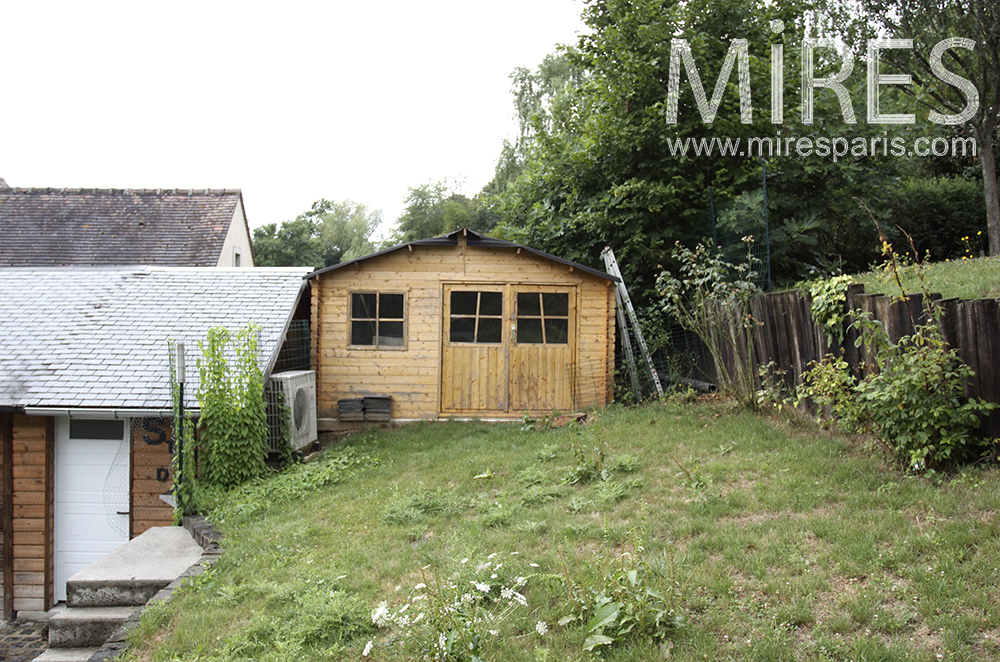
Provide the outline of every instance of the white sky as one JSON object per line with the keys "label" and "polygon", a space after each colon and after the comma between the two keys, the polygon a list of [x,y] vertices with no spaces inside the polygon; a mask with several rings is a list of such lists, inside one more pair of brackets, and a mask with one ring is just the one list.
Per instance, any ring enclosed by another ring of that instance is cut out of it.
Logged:
{"label": "white sky", "polygon": [[490,180],[503,139],[515,133],[509,75],[518,66],[533,68],[560,43],[574,43],[583,26],[581,0],[447,0],[352,2],[344,0],[305,2],[6,2],[0,8],[0,60],[4,69],[0,92],[0,174],[11,186],[129,188],[242,188],[250,226],[292,219],[320,198],[357,200],[382,211],[385,225],[399,217],[408,188],[443,179],[464,181],[464,192],[471,196]]}

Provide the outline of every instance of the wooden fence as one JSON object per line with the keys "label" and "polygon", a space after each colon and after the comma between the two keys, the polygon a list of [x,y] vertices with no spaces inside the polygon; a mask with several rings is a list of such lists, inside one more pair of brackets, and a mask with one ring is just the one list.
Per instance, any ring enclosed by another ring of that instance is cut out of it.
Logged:
{"label": "wooden fence", "polygon": [[[811,299],[808,294],[793,290],[763,295],[752,301],[751,314],[758,323],[752,339],[754,363],[759,366],[773,362],[776,368],[784,372],[788,387],[801,385],[803,373],[829,353],[842,354],[857,376],[863,375],[865,360],[864,351],[855,346],[857,335],[853,329],[848,329],[843,344],[829,341],[821,327],[814,322],[810,311]],[[1000,299],[969,300],[943,299],[938,295],[932,295],[942,308],[940,324],[943,337],[948,346],[956,348],[961,359],[976,372],[966,386],[966,396],[1000,403]],[[847,295],[846,311],[859,310],[867,312],[883,324],[892,343],[913,332],[913,322],[921,323],[924,319],[923,295],[913,295],[902,301],[897,297],[865,293],[863,285],[850,285]],[[983,431],[990,437],[1000,437],[1000,410],[996,410],[984,423]],[[732,367],[733,356],[731,351],[724,359]],[[747,347],[741,347],[739,351],[744,354]]]}

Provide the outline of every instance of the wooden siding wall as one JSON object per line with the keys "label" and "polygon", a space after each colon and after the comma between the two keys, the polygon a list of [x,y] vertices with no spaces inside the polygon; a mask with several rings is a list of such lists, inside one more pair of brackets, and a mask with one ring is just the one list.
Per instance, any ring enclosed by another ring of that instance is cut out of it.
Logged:
{"label": "wooden siding wall", "polygon": [[54,537],[53,517],[54,505],[53,475],[54,471],[54,420],[49,417],[33,417],[13,415],[13,459],[12,474],[13,492],[12,498],[13,514],[12,530],[13,572],[13,610],[46,611],[53,605],[53,559]]}
{"label": "wooden siding wall", "polygon": [[152,527],[173,525],[173,509],[159,497],[172,487],[171,463],[172,459],[171,445],[172,427],[169,419],[159,418],[132,419],[131,430],[131,526],[130,537],[135,537]]}
{"label": "wooden siding wall", "polygon": [[0,599],[2,599],[2,618],[5,622],[14,619],[13,604],[13,550],[11,546],[13,518],[13,426],[13,415],[9,413],[0,413],[0,517],[3,521],[0,525],[0,563],[2,563],[2,582],[0,582]]}
{"label": "wooden siding wall", "polygon": [[[614,286],[609,281],[523,251],[503,248],[440,246],[417,246],[367,260],[315,277],[312,290],[312,323],[315,342],[314,367],[317,373],[318,417],[336,419],[338,399],[366,395],[392,395],[392,418],[435,418],[440,415],[442,306],[442,287],[447,283],[499,285],[509,283],[576,287],[577,299],[574,404],[578,407],[603,406],[610,401],[613,385],[614,339]],[[406,296],[406,349],[349,349],[349,294],[356,291],[404,292]]]}

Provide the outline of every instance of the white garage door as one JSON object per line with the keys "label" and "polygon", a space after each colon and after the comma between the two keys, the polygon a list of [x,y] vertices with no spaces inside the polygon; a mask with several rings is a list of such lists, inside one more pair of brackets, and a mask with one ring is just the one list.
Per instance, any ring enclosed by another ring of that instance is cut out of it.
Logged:
{"label": "white garage door", "polygon": [[55,475],[55,597],[58,602],[66,599],[66,582],[71,576],[112,551],[128,540],[129,508],[128,480],[129,466],[128,422],[121,420],[93,420],[56,418]]}

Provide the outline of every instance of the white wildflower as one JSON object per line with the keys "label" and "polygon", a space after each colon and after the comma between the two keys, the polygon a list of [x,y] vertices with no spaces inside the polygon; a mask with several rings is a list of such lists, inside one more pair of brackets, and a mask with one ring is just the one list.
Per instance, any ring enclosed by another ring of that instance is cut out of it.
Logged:
{"label": "white wildflower", "polygon": [[461,596],[461,602],[464,603],[469,603],[473,601],[475,599],[473,595],[469,593],[466,593]]}
{"label": "white wildflower", "polygon": [[425,612],[421,612],[414,618],[413,623],[414,625],[421,621],[426,615],[426,613]]}
{"label": "white wildflower", "polygon": [[374,625],[378,627],[386,627],[390,622],[388,616],[389,612],[388,609],[387,602],[383,601],[372,611],[371,617]]}
{"label": "white wildflower", "polygon": [[546,621],[537,621],[535,628],[540,636],[545,636],[548,631],[548,627]]}
{"label": "white wildflower", "polygon": [[496,573],[492,573],[490,578],[493,579],[494,579],[498,578],[498,574]]}
{"label": "white wildflower", "polygon": [[475,567],[475,571],[477,574],[491,567],[491,563],[485,562],[480,564],[479,564]]}
{"label": "white wildflower", "polygon": [[414,588],[414,590],[421,590],[427,587],[425,583],[418,583]]}
{"label": "white wildflower", "polygon": [[539,564],[532,562],[533,563],[529,563],[529,566],[534,568],[538,568],[539,566]]}
{"label": "white wildflower", "polygon": [[495,630],[488,630],[489,634],[494,637],[498,637],[499,635],[499,631]]}
{"label": "white wildflower", "polygon": [[527,582],[527,578],[523,577],[516,577],[514,586],[516,587],[520,587],[526,584]]}
{"label": "white wildflower", "polygon": [[373,641],[369,640],[363,650],[362,655],[363,657],[367,657],[371,651],[373,646]]}
{"label": "white wildflower", "polygon": [[400,614],[404,613],[409,607],[410,605],[409,603],[405,605],[399,610],[399,614]]}
{"label": "white wildflower", "polygon": [[444,633],[440,633],[438,639],[438,645],[441,651],[446,651],[446,645],[447,641]]}
{"label": "white wildflower", "polygon": [[491,559],[495,557],[496,555],[496,553],[491,553],[487,558],[487,559]]}
{"label": "white wildflower", "polygon": [[466,564],[471,560],[468,558],[464,558],[461,562],[462,565]]}
{"label": "white wildflower", "polygon": [[480,582],[475,582],[474,585],[476,589],[484,593],[489,593],[491,589],[490,585]]}

